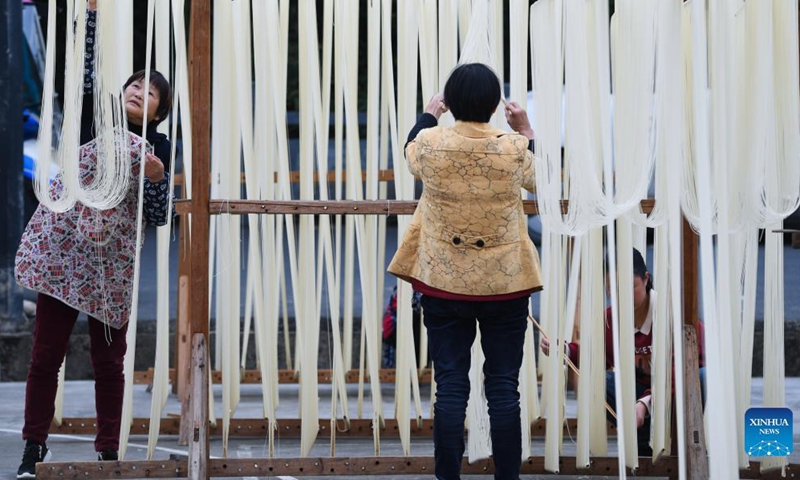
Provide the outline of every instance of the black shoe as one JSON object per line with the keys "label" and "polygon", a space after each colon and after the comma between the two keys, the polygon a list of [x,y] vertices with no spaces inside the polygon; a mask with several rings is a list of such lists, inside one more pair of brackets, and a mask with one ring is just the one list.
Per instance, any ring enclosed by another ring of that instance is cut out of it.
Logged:
{"label": "black shoe", "polygon": [[118,461],[118,450],[105,450],[98,453],[98,461]]}
{"label": "black shoe", "polygon": [[24,451],[22,462],[18,470],[17,479],[31,479],[36,477],[35,468],[37,463],[49,461],[52,456],[51,452],[44,443],[40,444],[30,440],[28,440]]}

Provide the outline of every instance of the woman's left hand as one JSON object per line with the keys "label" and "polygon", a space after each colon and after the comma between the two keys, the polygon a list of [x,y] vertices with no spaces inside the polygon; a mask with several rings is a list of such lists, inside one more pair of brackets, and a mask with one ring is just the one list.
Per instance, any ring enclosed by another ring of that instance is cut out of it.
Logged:
{"label": "woman's left hand", "polygon": [[165,179],[165,172],[164,165],[158,157],[150,153],[147,153],[145,161],[144,172],[148,179],[152,183],[157,183]]}

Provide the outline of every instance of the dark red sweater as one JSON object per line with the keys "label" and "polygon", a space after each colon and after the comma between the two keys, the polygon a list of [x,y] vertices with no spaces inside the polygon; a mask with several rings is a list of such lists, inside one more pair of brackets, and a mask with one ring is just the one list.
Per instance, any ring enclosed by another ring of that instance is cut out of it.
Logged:
{"label": "dark red sweater", "polygon": [[[634,356],[636,381],[646,387],[645,396],[650,395],[651,377],[652,335],[652,324],[647,334],[638,331],[634,333],[634,338],[635,351]],[[613,368],[614,364],[612,319],[610,307],[606,309],[605,332],[606,367],[608,369]],[[697,335],[698,344],[699,362],[700,367],[704,367],[704,327],[702,322],[698,322]],[[569,356],[571,361],[577,366],[579,365],[579,359],[580,347],[579,342],[569,342]]]}

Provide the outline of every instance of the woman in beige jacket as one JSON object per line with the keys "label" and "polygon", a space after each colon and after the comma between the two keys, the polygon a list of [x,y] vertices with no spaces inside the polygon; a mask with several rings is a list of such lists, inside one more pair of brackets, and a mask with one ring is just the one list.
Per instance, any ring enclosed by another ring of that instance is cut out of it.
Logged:
{"label": "woman in beige jacket", "polygon": [[[500,81],[490,68],[481,64],[464,64],[453,70],[443,93],[435,95],[409,135],[405,153],[410,172],[423,181],[424,189],[416,211],[388,271],[409,283],[422,294],[423,319],[428,330],[430,354],[434,367],[437,392],[434,410],[435,477],[448,480],[459,478],[464,449],[464,423],[469,390],[470,349],[476,336],[476,325],[480,323],[482,348],[486,358],[484,368],[486,396],[488,400],[496,479],[518,479],[521,462],[521,429],[518,384],[530,294],[542,288],[538,255],[527,233],[527,223],[522,204],[521,189],[534,190],[532,143],[533,133],[524,110],[514,103],[507,104],[505,111],[508,122],[518,133],[494,129],[488,122],[500,103]],[[453,127],[437,127],[439,116],[449,108],[457,121]]]}

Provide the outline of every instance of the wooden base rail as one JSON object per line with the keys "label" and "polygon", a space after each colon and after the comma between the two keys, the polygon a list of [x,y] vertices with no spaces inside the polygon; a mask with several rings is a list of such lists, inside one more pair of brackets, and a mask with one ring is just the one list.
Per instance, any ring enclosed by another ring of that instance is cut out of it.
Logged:
{"label": "wooden base rail", "polygon": [[[230,437],[266,437],[268,425],[267,421],[262,419],[233,419],[230,424]],[[90,418],[63,418],[61,425],[51,427],[49,434],[94,435],[96,431],[96,421]],[[350,419],[350,426],[347,430],[343,420],[337,420],[336,437],[373,437],[373,423],[371,419]],[[276,436],[287,438],[300,438],[302,421],[298,419],[279,419]],[[160,419],[160,435],[178,435],[180,431],[180,416],[174,416]],[[423,418],[421,426],[414,420],[410,420],[412,437],[432,437],[433,420]],[[399,438],[398,423],[396,419],[385,419],[385,426],[381,430],[381,438]],[[150,418],[135,418],[131,428],[131,435],[147,435],[149,431]],[[531,425],[531,436],[544,438],[546,430],[546,420],[542,419]],[[330,419],[319,419],[319,437],[329,437],[331,426]],[[564,435],[574,435],[577,430],[577,419],[567,419],[564,426]],[[222,436],[221,420],[215,426],[209,426],[208,433],[212,436]],[[608,424],[608,435],[616,435],[615,427]]]}
{"label": "wooden base rail", "polygon": [[[388,457],[298,458],[213,458],[209,460],[209,476],[214,477],[339,476],[344,477],[370,475],[407,475],[434,474],[434,457]],[[154,478],[187,478],[187,459],[171,459],[158,461],[86,462],[42,463],[37,465],[36,479],[89,479],[104,478],[127,479]],[[618,459],[608,457],[594,458],[588,468],[583,469],[577,468],[573,457],[561,457],[559,475],[584,475],[614,477],[619,475]],[[639,467],[634,474],[639,477],[666,477],[672,479],[678,479],[678,463],[675,457],[663,458],[653,465],[648,457],[639,459]],[[495,471],[491,459],[469,464],[465,458],[462,467],[462,474],[489,475]],[[532,457],[522,463],[521,475],[542,475],[553,474],[544,469],[543,457]],[[781,479],[780,471],[759,474],[759,462],[751,462],[749,469],[739,471],[741,479]],[[787,467],[787,478],[795,477],[800,470],[800,465],[792,464]]]}
{"label": "wooden base rail", "polygon": [[[261,374],[260,370],[246,370],[241,372],[240,382],[244,384],[257,384],[261,382]],[[144,385],[148,385],[152,384],[154,373],[153,367],[145,371],[134,372],[134,384]],[[299,376],[294,370],[280,370],[278,374],[278,380],[280,384],[295,384],[299,382]],[[395,369],[381,369],[379,375],[381,383],[386,383],[391,384],[395,383]],[[330,384],[332,381],[332,370],[323,369],[317,371],[318,383],[323,384]],[[345,375],[345,381],[349,384],[354,384],[359,382],[359,370],[350,370]],[[432,376],[429,367],[422,370],[418,376],[419,382],[425,384],[431,383]],[[212,375],[211,379],[214,384],[218,384],[222,383],[221,371],[212,371]],[[169,380],[173,385],[176,381],[176,372],[174,368],[169,369]],[[365,373],[365,382],[369,382],[369,376]]]}

